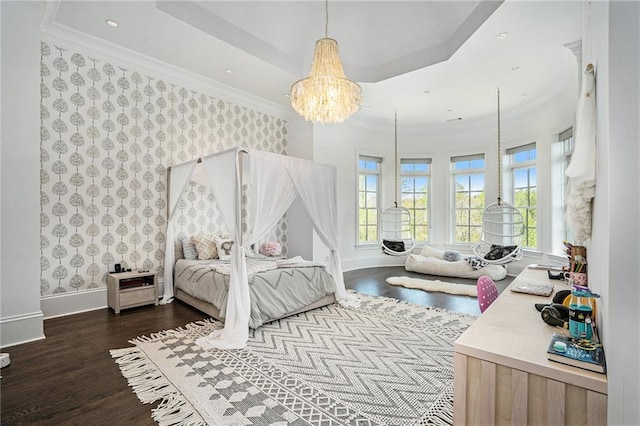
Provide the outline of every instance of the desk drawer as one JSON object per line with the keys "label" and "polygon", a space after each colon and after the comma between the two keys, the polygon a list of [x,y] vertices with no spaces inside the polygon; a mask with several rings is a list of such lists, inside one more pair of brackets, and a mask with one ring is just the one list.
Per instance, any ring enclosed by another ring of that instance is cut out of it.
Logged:
{"label": "desk drawer", "polygon": [[135,288],[120,291],[120,308],[140,304],[151,303],[155,303],[155,286],[147,286],[143,287]]}

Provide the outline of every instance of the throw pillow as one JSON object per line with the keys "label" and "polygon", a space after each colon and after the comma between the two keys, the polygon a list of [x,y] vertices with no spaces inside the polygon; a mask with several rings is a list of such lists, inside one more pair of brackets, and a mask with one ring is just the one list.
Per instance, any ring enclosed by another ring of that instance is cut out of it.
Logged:
{"label": "throw pillow", "polygon": [[218,254],[218,258],[222,260],[230,260],[231,253],[231,249],[234,242],[232,239],[216,237],[214,239]]}
{"label": "throw pillow", "polygon": [[206,235],[203,234],[199,235],[194,235],[191,239],[195,246],[197,253],[197,258],[200,260],[216,259],[218,256],[217,248],[215,242],[215,237],[212,235]]}
{"label": "throw pillow", "polygon": [[192,242],[191,238],[186,238],[181,241],[182,245],[183,255],[184,259],[189,260],[196,260],[198,256],[197,250],[195,244]]}
{"label": "throw pillow", "polygon": [[420,255],[427,257],[431,257],[439,259],[444,259],[444,251],[441,250],[430,246],[429,245],[425,245],[421,247]]}
{"label": "throw pillow", "polygon": [[459,252],[451,250],[449,250],[444,252],[443,256],[444,260],[451,262],[453,262],[461,260],[462,258],[461,254]]}
{"label": "throw pillow", "polygon": [[405,248],[404,241],[400,241],[386,240],[383,239],[383,245],[389,250],[397,253],[401,253],[405,251]]}
{"label": "throw pillow", "polygon": [[506,257],[516,250],[518,246],[515,245],[511,246],[505,246],[492,244],[490,249],[488,253],[484,257],[484,259],[489,260],[497,260]]}

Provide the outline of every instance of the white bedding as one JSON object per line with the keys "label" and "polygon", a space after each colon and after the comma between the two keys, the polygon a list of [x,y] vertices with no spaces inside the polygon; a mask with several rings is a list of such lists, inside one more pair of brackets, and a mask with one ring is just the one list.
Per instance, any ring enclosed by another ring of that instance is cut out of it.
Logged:
{"label": "white bedding", "polygon": [[[331,276],[324,267],[310,262],[298,263],[298,267],[279,267],[274,260],[258,260],[247,259],[248,276],[251,304],[251,314],[248,325],[252,328],[256,328],[267,322],[285,316],[317,301],[330,294],[335,293],[335,284]],[[175,286],[190,296],[213,305],[219,310],[222,318],[226,316],[227,297],[229,284],[228,261],[214,260],[187,260],[181,259],[175,265]]]}

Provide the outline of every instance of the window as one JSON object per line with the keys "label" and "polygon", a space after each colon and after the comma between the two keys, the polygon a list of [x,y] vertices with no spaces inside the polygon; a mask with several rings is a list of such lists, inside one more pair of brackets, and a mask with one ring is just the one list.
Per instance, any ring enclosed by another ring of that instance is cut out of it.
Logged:
{"label": "window", "polygon": [[409,210],[411,217],[410,229],[415,241],[425,242],[429,241],[430,203],[431,159],[401,159],[401,171],[400,175],[401,183],[401,206]]}
{"label": "window", "polygon": [[378,243],[378,223],[380,180],[381,158],[360,155],[358,159],[358,244],[374,243]]}
{"label": "window", "polygon": [[482,220],[485,203],[485,163],[484,154],[454,157],[451,161],[453,179],[454,219],[454,243],[470,243],[480,241],[482,230]]}
{"label": "window", "polygon": [[573,129],[571,128],[559,134],[559,141],[561,144],[562,153],[561,170],[561,180],[563,189],[561,193],[562,199],[562,216],[559,221],[562,226],[562,235],[563,241],[572,241],[572,236],[566,225],[564,218],[564,213],[566,210],[566,193],[568,186],[568,179],[565,173],[567,168],[570,163],[574,147],[573,133]]}
{"label": "window", "polygon": [[524,219],[525,233],[522,245],[529,248],[537,248],[537,194],[536,143],[521,146],[506,150],[510,167],[512,187],[512,198],[514,206],[520,211]]}

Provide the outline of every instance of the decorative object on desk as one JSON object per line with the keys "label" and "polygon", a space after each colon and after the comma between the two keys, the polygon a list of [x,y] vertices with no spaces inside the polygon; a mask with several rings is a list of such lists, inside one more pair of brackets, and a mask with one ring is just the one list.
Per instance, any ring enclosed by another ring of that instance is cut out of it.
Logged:
{"label": "decorative object on desk", "polygon": [[359,294],[362,304],[357,308],[347,308],[335,304],[267,324],[251,332],[245,350],[202,350],[194,341],[222,327],[222,323],[207,320],[132,340],[134,346],[110,351],[121,371],[143,403],[160,402],[151,414],[159,423],[186,424],[332,424],[336,425],[365,424],[403,425],[408,424],[451,424],[453,420],[453,343],[477,318],[400,302],[396,300]]}
{"label": "decorative object on desk", "polygon": [[587,274],[582,272],[576,272],[570,271],[564,273],[565,282],[569,285],[587,286]]}
{"label": "decorative object on desk", "polygon": [[386,282],[393,285],[409,288],[419,289],[425,291],[439,292],[451,294],[464,295],[473,297],[477,297],[477,290],[475,286],[466,284],[461,284],[448,282],[444,282],[439,280],[427,280],[402,276],[400,277],[390,277],[386,279]]}
{"label": "decorative object on desk", "polygon": [[532,295],[543,296],[549,296],[553,293],[554,286],[550,284],[524,284],[510,287],[511,292],[530,294]]}
{"label": "decorative object on desk", "polygon": [[114,269],[116,273],[120,273],[122,271],[121,264],[117,263],[114,265]]}
{"label": "decorative object on desk", "polygon": [[260,249],[260,254],[267,256],[275,257],[280,255],[282,251],[282,247],[280,243],[276,241],[271,242],[263,243]]}
{"label": "decorative object on desk", "polygon": [[564,240],[565,252],[569,260],[569,269],[568,273],[565,273],[565,282],[569,285],[578,284],[576,285],[584,286],[588,286],[587,271],[587,247],[574,245],[565,241]]}
{"label": "decorative object on desk", "polygon": [[554,333],[547,351],[549,360],[600,373],[606,373],[606,362],[604,350],[602,344],[580,339],[575,339],[558,333]]}

